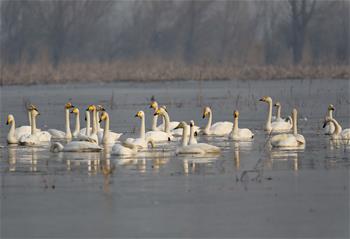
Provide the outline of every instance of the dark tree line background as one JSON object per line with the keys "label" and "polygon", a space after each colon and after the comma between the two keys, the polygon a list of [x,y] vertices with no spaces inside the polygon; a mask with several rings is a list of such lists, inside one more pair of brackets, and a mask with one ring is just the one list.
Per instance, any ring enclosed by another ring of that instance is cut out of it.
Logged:
{"label": "dark tree line background", "polygon": [[0,5],[1,15],[1,30],[0,34],[1,50],[1,62],[8,65],[22,63],[35,63],[44,59],[55,67],[64,62],[111,62],[115,60],[142,60],[157,59],[183,62],[190,65],[199,63],[214,64],[253,65],[349,65],[349,29],[350,1],[346,0],[331,1],[301,0],[232,1],[234,0],[218,1],[170,0],[164,1],[100,1],[90,0],[68,1],[33,1],[29,0],[13,1],[3,0]]}

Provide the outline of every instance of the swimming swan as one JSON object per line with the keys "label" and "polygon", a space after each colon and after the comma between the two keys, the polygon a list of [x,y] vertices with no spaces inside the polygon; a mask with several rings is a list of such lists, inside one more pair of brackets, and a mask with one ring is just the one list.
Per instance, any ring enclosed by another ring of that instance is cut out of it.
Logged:
{"label": "swimming swan", "polygon": [[[165,131],[165,121],[163,117],[162,118],[162,122],[161,124],[157,126],[158,115],[153,114],[152,125],[152,131]],[[150,105],[150,108],[154,109],[154,113],[160,108],[158,105],[159,104],[155,101],[152,101]],[[170,121],[169,119],[169,128],[171,132],[179,123],[180,122],[174,121]],[[165,106],[160,107],[162,108],[165,109],[167,111]]]}
{"label": "swimming swan", "polygon": [[[188,134],[188,128],[186,122],[182,121],[176,128],[182,128],[183,130],[182,138],[182,142],[181,146],[177,147],[176,152],[176,154],[198,154],[215,153],[219,153],[221,149],[215,146],[203,143],[196,143],[192,141],[193,144],[187,144],[189,143]],[[194,138],[194,133],[192,133],[192,134]]]}
{"label": "swimming swan", "polygon": [[292,147],[304,147],[305,145],[305,139],[303,135],[297,133],[297,110],[293,109],[292,113],[293,123],[293,134],[286,134],[286,133],[273,136],[270,140],[270,142],[273,147],[287,147],[285,148]]}
{"label": "swimming swan", "polygon": [[231,139],[239,141],[242,140],[242,141],[247,140],[251,140],[254,136],[254,134],[250,130],[246,128],[241,128],[243,129],[238,128],[238,123],[239,113],[236,109],[236,111],[234,111],[234,125],[230,134],[229,137]]}
{"label": "swimming swan", "polygon": [[69,110],[75,107],[70,103],[72,102],[69,102],[65,104],[65,127],[66,131],[65,132],[55,129],[49,129],[48,131],[52,136],[53,139],[65,139],[69,140],[72,139],[72,134],[70,128],[70,121],[69,116],[70,118],[70,114]]}
{"label": "swimming swan", "polygon": [[36,117],[41,114],[36,110],[31,110],[31,134],[28,135],[24,135],[19,138],[19,144],[24,145],[34,146],[35,145],[41,145],[41,144],[49,142],[51,139],[51,135],[49,132],[45,131],[36,131]]}
{"label": "swimming swan", "polygon": [[[113,155],[124,156],[131,156],[137,154],[138,152],[141,148],[136,144],[130,144],[126,146],[125,144],[121,145],[122,144],[116,144],[114,145],[113,145],[111,154]],[[153,149],[154,145],[153,141],[149,141],[149,142],[151,145]],[[146,149],[147,147],[149,145],[146,145]]]}
{"label": "swimming swan", "polygon": [[195,139],[195,134],[194,130],[195,131],[193,127],[194,126],[194,122],[192,119],[190,122],[190,134],[189,143],[188,143],[189,145],[193,144],[197,144],[198,143],[196,137]]}
{"label": "swimming swan", "polygon": [[269,108],[267,120],[265,125],[264,130],[270,133],[271,132],[286,132],[291,130],[292,126],[293,125],[287,122],[281,121],[279,121],[271,122],[272,114],[272,101],[271,97],[267,96],[265,96],[258,100],[268,104]]}
{"label": "swimming swan", "polygon": [[[32,126],[31,119],[31,110],[35,110],[39,112],[37,108],[37,107],[32,104],[30,104],[26,109],[28,114],[28,118],[29,126],[27,125],[21,126],[17,128],[15,128],[15,134],[18,139],[22,136],[31,134],[31,124]],[[36,132],[41,131],[41,130],[36,128],[35,131]]]}
{"label": "swimming swan", "polygon": [[165,131],[148,131],[145,135],[146,140],[150,139],[154,141],[152,142],[158,142],[171,141],[173,138],[172,134],[171,134],[169,125],[170,121],[169,116],[168,114],[164,108],[158,108],[154,115],[158,115],[162,116],[165,122]]}
{"label": "swimming swan", "polygon": [[57,142],[53,143],[50,148],[50,151],[53,152],[57,153],[58,152],[98,152],[102,150],[103,149],[99,146],[97,144],[85,141],[72,141],[63,146],[61,143]]}
{"label": "swimming swan", "polygon": [[203,130],[203,134],[205,135],[222,136],[228,135],[231,131],[232,129],[233,123],[225,121],[223,122],[216,122],[216,123],[212,125],[212,112],[210,108],[211,107],[205,107],[203,111],[203,119],[207,116],[208,116],[208,120],[207,124]]}
{"label": "swimming swan", "polygon": [[323,128],[325,128],[327,124],[331,123],[329,122],[333,123],[335,128],[333,132],[330,136],[331,136],[331,139],[338,140],[349,140],[350,138],[350,128],[346,129],[343,130],[340,124],[333,118],[331,118],[327,117],[324,123]]}
{"label": "swimming swan", "polygon": [[[76,107],[75,106],[71,112],[73,114],[75,114],[76,121],[75,124],[75,129],[73,133],[73,140],[76,141],[86,141],[97,144],[97,143],[96,139],[92,138],[87,135],[82,133],[83,131],[80,130],[80,116],[79,109]],[[90,120],[88,119],[86,122],[87,126],[86,129],[88,129],[90,124]],[[86,114],[89,114],[88,110]],[[89,134],[89,131],[88,132]]]}
{"label": "swimming swan", "polygon": [[[334,132],[335,128],[335,126],[333,122],[329,121],[324,128],[324,131],[326,135],[330,135]],[[335,110],[334,106],[331,103],[328,107],[327,112],[327,116],[325,117],[332,118],[333,118],[333,113]]]}
{"label": "swimming swan", "polygon": [[276,102],[274,105],[276,108],[276,115],[274,121],[281,122],[286,122],[290,121],[290,118],[286,117],[288,118],[284,119],[281,116],[281,107],[282,109],[280,102]]}
{"label": "swimming swan", "polygon": [[113,144],[121,137],[122,133],[117,133],[110,131],[110,121],[108,113],[105,111],[103,111],[100,118],[99,122],[105,121],[104,129],[103,134],[103,136],[101,142],[104,144]]}
{"label": "swimming swan", "polygon": [[141,119],[140,131],[139,136],[138,138],[127,138],[123,143],[123,145],[128,147],[131,148],[135,147],[139,149],[147,148],[150,141],[152,141],[152,138],[155,138],[157,134],[164,134],[164,132],[158,131],[153,131],[153,137],[148,137],[147,141],[146,139],[145,126],[145,115],[143,111],[138,111],[135,116]]}

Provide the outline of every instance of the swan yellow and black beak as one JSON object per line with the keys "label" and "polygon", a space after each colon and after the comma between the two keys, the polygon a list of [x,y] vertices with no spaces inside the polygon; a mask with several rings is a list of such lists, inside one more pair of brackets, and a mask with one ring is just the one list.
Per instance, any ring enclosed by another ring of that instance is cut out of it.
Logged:
{"label": "swan yellow and black beak", "polygon": [[154,114],[154,116],[159,115],[161,113],[161,109],[160,108],[156,110]]}
{"label": "swan yellow and black beak", "polygon": [[73,106],[71,102],[69,102],[65,104],[65,108],[68,109],[74,108],[74,104]]}
{"label": "swan yellow and black beak", "polygon": [[85,110],[88,111],[92,111],[96,109],[96,106],[94,105],[89,105],[87,109]]}
{"label": "swan yellow and black beak", "polygon": [[142,113],[143,112],[139,111],[135,114],[135,118],[136,117],[142,118]]}
{"label": "swan yellow and black beak", "polygon": [[335,111],[335,109],[333,105],[331,103],[328,108],[328,110]]}
{"label": "swan yellow and black beak", "polygon": [[158,107],[157,102],[153,101],[153,103],[152,101],[149,108],[152,108],[156,110]]}
{"label": "swan yellow and black beak", "polygon": [[239,116],[239,111],[235,110],[234,113],[234,118],[238,118]]}
{"label": "swan yellow and black beak", "polygon": [[103,111],[103,112],[100,117],[99,122],[100,124],[103,120],[104,122],[108,117],[108,115],[106,111]]}

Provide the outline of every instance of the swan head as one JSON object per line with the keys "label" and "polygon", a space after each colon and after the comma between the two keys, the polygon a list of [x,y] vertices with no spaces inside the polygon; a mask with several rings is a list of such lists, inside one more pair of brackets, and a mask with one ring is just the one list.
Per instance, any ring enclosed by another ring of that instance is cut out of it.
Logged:
{"label": "swan head", "polygon": [[95,105],[89,105],[87,109],[85,110],[90,111],[98,110],[97,109]]}
{"label": "swan head", "polygon": [[280,107],[281,106],[280,102],[277,102],[273,105],[276,107]]}
{"label": "swan head", "polygon": [[78,114],[79,113],[79,109],[76,107],[74,107],[72,111],[70,113]]}
{"label": "swan head", "polygon": [[156,101],[152,101],[149,108],[154,108],[152,109],[157,110],[158,108],[158,103]]}
{"label": "swan head", "polygon": [[163,108],[166,112],[168,112],[167,109],[168,108],[164,105],[163,105],[159,108]]}
{"label": "swan head", "polygon": [[144,112],[142,111],[138,111],[135,115],[135,117],[138,117],[142,119],[144,116]]}
{"label": "swan head", "polygon": [[268,96],[264,96],[260,99],[258,100],[264,102],[268,103],[272,102],[272,98]]}
{"label": "swan head", "polygon": [[159,115],[164,115],[166,112],[167,111],[163,108],[161,107],[159,108],[155,111],[154,116]]}
{"label": "swan head", "polygon": [[237,110],[235,110],[233,114],[234,116],[234,118],[238,118],[239,116],[239,111]]}
{"label": "swan head", "polygon": [[11,114],[9,114],[7,118],[7,120],[6,124],[8,125],[12,123],[13,121],[14,123],[14,116]]}
{"label": "swan head", "polygon": [[30,111],[35,118],[37,116],[40,115],[40,112],[35,109]]}
{"label": "swan head", "polygon": [[331,103],[328,107],[328,111],[335,111],[335,109],[333,105]]}
{"label": "swan head", "polygon": [[193,120],[191,120],[190,123],[190,127],[193,127],[195,125]]}
{"label": "swan head", "polygon": [[108,119],[108,113],[105,111],[103,111],[100,117],[99,123],[102,123],[100,122],[104,121]]}
{"label": "swan head", "polygon": [[29,111],[35,110],[38,111],[38,110],[36,106],[32,104],[29,104],[27,108],[28,112]]}
{"label": "swan head", "polygon": [[105,111],[105,108],[101,105],[97,105],[96,108],[97,111]]}
{"label": "swan head", "polygon": [[180,128],[184,129],[186,126],[187,125],[185,121],[181,121],[174,129],[180,129]]}
{"label": "swan head", "polygon": [[69,109],[74,108],[74,107],[71,102],[69,102],[65,104],[65,109]]}
{"label": "swan head", "polygon": [[211,113],[211,111],[210,107],[206,106],[206,108],[205,106],[203,110],[203,114],[202,118],[204,119],[205,117]]}

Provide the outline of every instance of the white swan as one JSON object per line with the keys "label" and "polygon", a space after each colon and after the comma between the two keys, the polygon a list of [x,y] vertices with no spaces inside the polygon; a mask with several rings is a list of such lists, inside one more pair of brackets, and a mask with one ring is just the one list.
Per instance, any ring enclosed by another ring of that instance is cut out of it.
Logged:
{"label": "white swan", "polygon": [[99,146],[97,144],[85,141],[72,141],[63,146],[61,143],[57,142],[53,143],[50,148],[50,151],[53,152],[57,153],[58,152],[98,152],[102,150],[103,149]]}
{"label": "white swan", "polygon": [[[80,116],[79,109],[75,107],[72,109],[71,113],[76,115],[75,116],[76,120],[75,125],[75,129],[73,133],[73,140],[76,141],[86,141],[97,144],[97,143],[96,139],[92,138],[88,135],[82,133],[83,131],[80,130]],[[87,126],[87,127],[85,128],[85,133],[87,128],[88,130],[90,125],[90,120],[89,118],[86,122]],[[86,114],[89,114],[88,110]],[[86,133],[89,133],[89,129],[88,132]]]}
{"label": "white swan", "polygon": [[[140,131],[139,136],[138,138],[127,138],[123,143],[123,145],[128,147],[131,148],[136,147],[139,149],[147,148],[149,142],[152,141],[152,137],[151,137],[146,140],[145,125],[145,115],[143,111],[138,111],[135,116],[141,119]],[[162,132],[160,133],[154,133],[153,138],[155,137],[155,134],[162,134],[165,132],[157,131],[153,131],[156,132]]]}
{"label": "white swan", "polygon": [[[182,128],[183,130],[182,138],[182,142],[181,146],[176,149],[176,154],[197,154],[216,153],[220,153],[220,148],[219,148],[215,146],[204,143],[196,143],[192,141],[193,144],[188,144],[189,141],[188,136],[188,128],[186,122],[182,121],[176,128]],[[194,137],[194,130],[191,135]]]}
{"label": "white swan", "polygon": [[[32,126],[31,119],[31,110],[35,110],[39,112],[37,108],[37,107],[32,104],[30,104],[27,108],[28,118],[29,126],[27,125],[21,126],[17,128],[15,128],[15,134],[17,138],[19,138],[24,135],[28,135],[31,134],[31,124]],[[35,129],[35,132],[42,131],[39,129]]]}
{"label": "white swan", "polygon": [[[164,118],[162,118],[162,122],[161,124],[157,126],[158,116],[159,115],[153,114],[152,125],[152,131],[165,131],[165,122]],[[166,112],[167,111],[166,106],[159,107],[157,102],[156,101],[152,101],[149,107],[154,109],[154,114],[159,108],[163,108]],[[169,127],[170,131],[174,130],[174,129],[179,123],[180,122],[174,121],[170,121],[170,118],[169,120]]]}
{"label": "white swan", "polygon": [[281,107],[282,109],[280,102],[276,102],[274,105],[276,108],[276,115],[274,121],[281,122],[287,122],[291,119],[287,117],[288,118],[284,119],[281,116]]}
{"label": "white swan", "polygon": [[[324,131],[326,135],[330,135],[333,134],[334,130],[335,130],[335,126],[333,122],[331,121],[329,121],[324,128]],[[335,109],[333,105],[331,103],[328,107],[327,112],[327,116],[325,116],[331,119],[333,118],[333,113]]]}
{"label": "white swan", "polygon": [[36,117],[41,114],[36,110],[31,110],[31,134],[21,136],[18,141],[20,145],[27,145],[31,146],[38,145],[49,142],[51,139],[51,135],[49,132],[45,131],[36,131]]}
{"label": "white swan", "polygon": [[204,135],[223,136],[227,135],[231,132],[233,124],[233,123],[225,121],[223,122],[217,122],[212,125],[212,112],[210,108],[211,107],[205,107],[203,111],[203,119],[207,116],[208,116],[208,120],[207,124],[203,130],[204,131],[202,131]]}
{"label": "white swan", "polygon": [[230,134],[229,137],[231,139],[239,141],[242,140],[242,141],[247,140],[251,140],[254,136],[254,134],[247,128],[241,128],[243,129],[238,128],[238,123],[239,113],[236,109],[236,111],[234,111],[234,125]]}
{"label": "white swan", "polygon": [[53,139],[64,139],[68,140],[72,139],[72,134],[70,128],[70,114],[69,110],[74,107],[69,101],[66,105],[65,103],[65,132],[55,129],[49,129],[48,131],[52,136]]}
{"label": "white swan", "polygon": [[100,141],[104,144],[113,144],[121,137],[122,133],[117,133],[110,131],[109,126],[110,128],[110,121],[108,113],[105,111],[103,111],[100,118],[99,122],[105,121],[105,123],[102,140]]}
{"label": "white swan", "polygon": [[7,143],[10,144],[18,144],[18,139],[24,135],[23,133],[19,135],[17,134],[16,129],[16,125],[14,116],[11,114],[9,114],[7,118],[7,120],[6,124],[11,126],[10,127],[7,137]]}
{"label": "white swan", "polygon": [[173,137],[170,131],[169,125],[170,121],[169,116],[165,109],[161,108],[158,108],[156,112],[153,114],[158,115],[159,115],[163,117],[165,122],[165,132],[163,131],[148,131],[145,135],[146,140],[151,140],[154,142],[159,142],[170,141],[174,138]]}
{"label": "white swan", "polygon": [[304,147],[305,145],[305,139],[303,135],[297,133],[297,110],[293,109],[292,113],[293,123],[293,134],[286,134],[286,133],[273,136],[270,140],[271,145],[274,147],[280,147],[284,148],[293,147],[291,148],[298,147]]}
{"label": "white swan", "polygon": [[135,146],[136,147],[127,147],[120,144],[114,144],[112,148],[111,155],[124,156],[129,156],[137,154],[138,150],[139,149]]}
{"label": "white swan", "polygon": [[291,130],[292,126],[293,125],[289,123],[284,121],[279,121],[271,122],[272,116],[272,101],[271,97],[267,96],[265,96],[258,100],[268,104],[269,108],[267,120],[265,125],[264,130],[270,133],[271,132],[286,132]]}
{"label": "white swan", "polygon": [[196,144],[198,143],[196,138],[195,137],[195,131],[193,125],[194,127],[194,122],[192,119],[190,122],[190,134],[189,143],[188,143],[189,145]]}
{"label": "white swan", "polygon": [[91,131],[89,137],[95,140],[95,141],[98,145],[100,141],[101,141],[98,135],[97,126],[97,110],[95,105],[89,105],[87,109],[86,110],[92,113],[92,126]]}
{"label": "white swan", "polygon": [[350,128],[346,129],[343,130],[340,124],[333,118],[331,118],[327,117],[324,123],[323,128],[325,128],[327,124],[331,123],[329,122],[333,123],[335,128],[333,132],[330,136],[331,136],[331,139],[338,140],[350,140]]}

